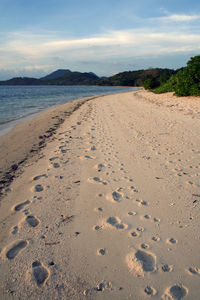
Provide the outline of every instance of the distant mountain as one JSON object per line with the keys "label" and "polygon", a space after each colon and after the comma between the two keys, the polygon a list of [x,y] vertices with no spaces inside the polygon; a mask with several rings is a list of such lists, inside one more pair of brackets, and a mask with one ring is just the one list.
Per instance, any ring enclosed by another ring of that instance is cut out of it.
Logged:
{"label": "distant mountain", "polygon": [[141,86],[146,85],[150,83],[152,89],[167,81],[170,77],[172,75],[176,73],[176,71],[169,69],[165,69],[155,68],[153,69],[130,71],[122,72],[110,77],[102,77],[100,78],[95,74],[91,72],[87,72],[83,73],[79,72],[73,72],[69,70],[61,69],[57,70],[46,76],[39,79],[24,77],[13,78],[9,80],[5,81],[0,81],[0,85],[90,85],[113,86]]}
{"label": "distant mountain", "polygon": [[4,81],[0,81],[0,85],[96,85],[99,78],[97,75],[91,72],[87,73],[75,72],[73,72],[69,70],[60,69],[48,75],[39,79],[32,78],[26,77],[18,77],[14,78]]}
{"label": "distant mountain", "polygon": [[91,72],[87,73],[75,72],[67,72],[62,76],[55,79],[47,80],[45,80],[45,84],[65,85],[96,85],[99,78],[97,75]]}
{"label": "distant mountain", "polygon": [[40,85],[43,83],[38,79],[26,77],[17,77],[4,81],[0,81],[0,85]]}
{"label": "distant mountain", "polygon": [[43,77],[39,79],[41,80],[47,80],[56,79],[60,77],[61,77],[67,73],[68,73],[72,72],[68,69],[59,69],[53,72],[48,75],[47,75]]}

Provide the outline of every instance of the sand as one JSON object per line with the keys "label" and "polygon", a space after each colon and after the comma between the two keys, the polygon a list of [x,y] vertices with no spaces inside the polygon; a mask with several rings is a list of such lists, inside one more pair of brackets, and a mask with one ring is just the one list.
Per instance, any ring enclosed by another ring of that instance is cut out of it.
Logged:
{"label": "sand", "polygon": [[118,94],[78,100],[43,113],[33,120],[19,125],[8,134],[0,138],[2,182],[0,221],[0,291],[1,299],[145,299],[200,299],[199,223],[200,183],[199,179],[200,157],[200,97],[175,98],[172,94],[155,95],[143,90]]}

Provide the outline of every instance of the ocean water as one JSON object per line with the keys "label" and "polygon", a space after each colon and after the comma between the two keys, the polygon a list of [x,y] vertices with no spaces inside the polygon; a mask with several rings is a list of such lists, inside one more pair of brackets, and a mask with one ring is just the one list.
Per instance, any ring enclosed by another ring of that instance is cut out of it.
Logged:
{"label": "ocean water", "polygon": [[0,135],[4,134],[7,130],[11,128],[16,124],[30,118],[41,111],[57,105],[65,103],[79,98],[98,95],[115,93],[129,91],[135,88],[119,87],[91,86],[0,86]]}

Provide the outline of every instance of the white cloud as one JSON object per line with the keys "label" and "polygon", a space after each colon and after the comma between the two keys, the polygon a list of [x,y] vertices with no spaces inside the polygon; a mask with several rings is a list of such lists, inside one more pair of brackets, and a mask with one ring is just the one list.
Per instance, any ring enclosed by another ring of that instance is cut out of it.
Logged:
{"label": "white cloud", "polygon": [[112,55],[113,52],[120,55],[125,50],[131,52],[133,50],[137,52],[132,54],[148,53],[151,54],[153,49],[154,53],[157,52],[164,51],[168,52],[168,48],[172,51],[176,51],[177,47],[191,47],[199,49],[198,45],[200,44],[200,34],[183,33],[178,31],[170,32],[152,32],[146,29],[141,30],[133,30],[111,31],[104,34],[84,38],[74,39],[55,39],[51,40],[50,37],[44,37],[43,42],[34,35],[31,39],[29,34],[28,40],[25,35],[20,39],[12,40],[3,46],[1,46],[1,51],[4,47],[4,51],[10,53],[15,53],[15,55],[27,56],[30,59],[35,60],[43,58],[46,56],[54,56],[58,54],[65,56],[65,52],[69,56],[69,52],[72,57],[78,54],[82,56],[86,50],[91,52],[89,54],[98,55],[98,53]]}
{"label": "white cloud", "polygon": [[50,65],[27,65],[23,68],[26,70],[32,70],[30,71],[35,70],[41,70],[48,69],[52,66]]}
{"label": "white cloud", "polygon": [[178,56],[178,53],[200,53],[200,34],[195,34],[190,30],[185,31],[179,26],[162,28],[158,26],[148,28],[144,28],[128,30],[117,30],[107,31],[101,34],[88,36],[80,38],[68,38],[62,37],[58,38],[58,33],[35,34],[26,32],[12,33],[4,41],[1,37],[0,50],[0,54],[2,58],[0,62],[0,69],[18,69],[33,73],[45,70],[55,69],[59,67],[64,67],[71,68],[71,66],[78,66],[75,68],[79,69],[78,62],[98,61],[103,63],[104,62],[124,60],[125,58],[129,58],[130,62],[139,58],[157,57],[159,61],[159,55],[170,55],[174,54]]}
{"label": "white cloud", "polygon": [[171,14],[171,15],[155,18],[151,19],[153,20],[174,22],[189,22],[197,20],[200,20],[200,15],[193,15],[177,14]]}

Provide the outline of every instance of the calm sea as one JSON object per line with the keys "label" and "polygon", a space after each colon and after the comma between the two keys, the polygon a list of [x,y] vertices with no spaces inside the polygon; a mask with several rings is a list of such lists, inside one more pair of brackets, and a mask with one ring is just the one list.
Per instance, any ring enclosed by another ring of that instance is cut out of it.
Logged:
{"label": "calm sea", "polygon": [[122,87],[86,86],[0,86],[0,135],[4,134],[11,128],[18,123],[30,118],[41,111],[60,104],[71,101],[78,98],[106,94],[130,91],[132,88]]}

